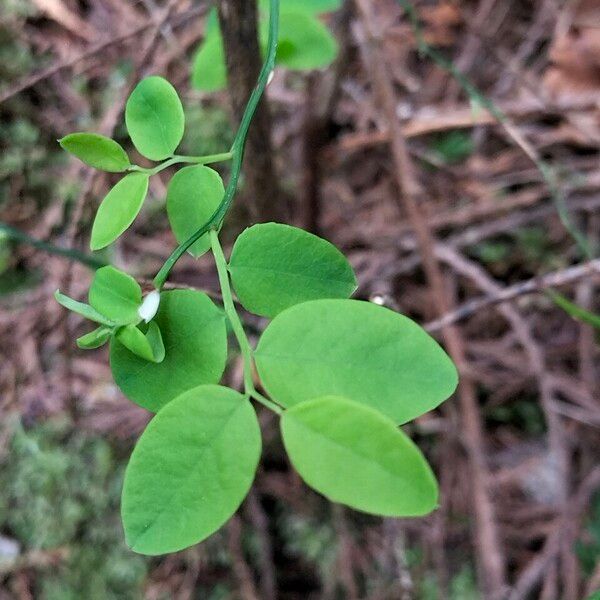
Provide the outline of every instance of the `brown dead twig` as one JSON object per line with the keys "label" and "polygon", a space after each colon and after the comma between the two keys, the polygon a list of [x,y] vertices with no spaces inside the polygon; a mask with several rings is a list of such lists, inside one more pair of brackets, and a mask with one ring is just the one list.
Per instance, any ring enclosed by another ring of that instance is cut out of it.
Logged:
{"label": "brown dead twig", "polygon": [[[398,202],[401,209],[406,212],[414,230],[436,312],[442,315],[452,310],[442,272],[434,252],[435,242],[419,207],[422,191],[414,176],[414,170],[403,132],[398,122],[396,110],[397,102],[382,47],[381,37],[374,24],[373,8],[369,0],[355,0],[363,27],[361,44],[374,87],[389,127],[390,147],[395,165],[394,173],[399,194]],[[483,439],[483,432],[477,405],[474,383],[464,371],[466,360],[464,345],[460,332],[452,325],[445,325],[442,331],[449,353],[463,373],[458,390],[467,451],[472,472],[472,504],[477,526],[477,561],[488,598],[502,598],[506,589],[505,564],[489,486]]]}
{"label": "brown dead twig", "polygon": [[[165,23],[160,15],[158,18],[149,20],[130,31],[97,43],[80,53],[70,58],[60,61],[41,71],[28,76],[11,86],[0,94],[0,104],[45,80],[66,70],[74,67],[79,63],[87,59],[94,57],[113,46],[121,44],[153,27],[162,27]],[[198,7],[189,11],[173,20],[172,26],[175,27],[201,15],[205,11],[205,7]]]}
{"label": "brown dead twig", "polygon": [[440,331],[445,326],[465,319],[487,308],[500,304],[512,301],[524,295],[542,292],[551,288],[564,286],[595,276],[600,276],[600,259],[594,259],[585,263],[550,273],[522,282],[507,287],[495,286],[493,290],[488,288],[488,295],[468,301],[440,318],[426,324],[425,328],[430,332]]}

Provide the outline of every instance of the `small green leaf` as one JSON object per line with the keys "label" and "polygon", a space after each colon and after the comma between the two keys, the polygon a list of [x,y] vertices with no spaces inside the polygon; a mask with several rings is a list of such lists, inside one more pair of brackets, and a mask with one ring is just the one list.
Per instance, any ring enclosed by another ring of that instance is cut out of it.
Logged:
{"label": "small green leaf", "polygon": [[127,545],[136,552],[149,555],[159,555],[178,551],[202,541],[221,527],[236,511],[247,494],[254,478],[261,451],[261,435],[255,412],[248,400],[233,390],[218,386],[200,386],[181,395],[159,412],[150,423],[135,447],[125,474],[121,510]]}
{"label": "small green leaf", "polygon": [[227,76],[225,60],[222,37],[217,23],[217,28],[210,33],[207,32],[205,39],[199,47],[193,60],[192,69],[191,84],[194,89],[207,92],[212,92],[220,90],[226,87],[227,83]]}
{"label": "small green leaf", "polygon": [[116,337],[118,341],[135,355],[147,361],[155,363],[161,363],[165,357],[165,350],[160,331],[160,329],[154,321],[149,324],[148,331],[145,335],[136,325],[132,324],[121,328],[117,333]]}
{"label": "small green leaf", "polygon": [[[277,53],[277,63],[289,69],[298,70],[310,70],[328,67],[335,59],[338,52],[338,44],[325,25],[315,17],[303,11],[282,11],[280,16],[279,33],[279,41]],[[268,28],[266,24],[261,29],[262,48],[266,48],[268,39]]]}
{"label": "small green leaf", "polygon": [[[197,165],[183,168],[174,175],[169,184],[167,192],[167,211],[170,224],[177,241],[181,243],[188,239],[193,233],[207,222],[218,207],[224,196],[224,188],[222,180],[219,174],[211,168]],[[199,257],[210,248],[210,235],[206,234],[192,245],[188,251],[195,257]]]}
{"label": "small green leaf", "polygon": [[390,417],[395,423],[402,424],[436,407],[453,393],[458,381],[456,369],[450,359],[433,338],[414,322],[406,317],[371,303],[352,300],[316,300],[294,306],[279,314],[266,329],[260,340],[255,354],[258,371],[262,382],[269,394],[284,407],[291,407],[305,400],[326,395],[337,395],[369,405]]}
{"label": "small green leaf", "polygon": [[87,304],[77,301],[61,293],[58,289],[55,293],[55,298],[59,304],[71,311],[76,313],[90,320],[113,328],[116,324],[105,316],[101,314],[92,307]]}
{"label": "small green leaf", "polygon": [[91,306],[113,321],[120,324],[137,323],[140,319],[138,311],[142,301],[142,292],[141,288],[135,279],[129,275],[111,266],[106,266],[97,270],[89,290],[88,298]]}
{"label": "small green leaf", "polygon": [[[338,10],[341,6],[343,0],[280,0],[281,11],[302,11],[312,15],[332,12]],[[268,15],[270,4],[270,0],[260,0],[259,4],[261,11],[265,11]]]}
{"label": "small green leaf", "polygon": [[574,319],[600,329],[600,316],[593,313],[575,304],[562,295],[549,289],[546,293],[547,293],[554,303],[561,308]]}
{"label": "small green leaf", "polygon": [[183,107],[175,89],[170,83],[161,77],[153,76],[144,79],[135,87],[126,104],[125,119],[128,132],[137,150],[144,156],[155,161],[159,161],[169,157],[174,153],[183,137],[185,122]]}
{"label": "small green leaf", "polygon": [[102,326],[80,337],[76,341],[78,348],[89,350],[98,348],[104,345],[111,337],[113,329],[105,326]]}
{"label": "small green leaf", "polygon": [[100,170],[111,172],[125,172],[131,165],[130,161],[126,152],[116,141],[98,134],[81,132],[68,135],[59,140],[61,147],[78,158],[86,164]]}
{"label": "small green leaf", "polygon": [[227,341],[224,314],[204,293],[187,290],[174,290],[162,293],[158,312],[154,320],[161,332],[165,350],[164,360],[159,364],[149,362],[133,354],[117,341],[111,340],[110,362],[115,381],[126,396],[143,407],[155,412],[183,392],[199,385],[217,383],[223,374],[227,353]]}
{"label": "small green leaf", "polygon": [[244,307],[251,312],[271,318],[292,305],[311,300],[323,298],[347,298],[356,290],[356,278],[350,265],[342,253],[334,246],[325,240],[295,227],[274,223],[258,224],[245,230],[237,239],[232,252],[229,269],[237,296]]}
{"label": "small green leaf", "polygon": [[436,509],[438,497],[437,482],[426,460],[413,442],[388,419],[373,409],[342,398],[324,397],[301,403],[283,413],[281,425],[284,444],[292,463],[307,484],[332,500],[371,514],[393,517],[422,516]]}
{"label": "small green leaf", "polygon": [[155,321],[151,321],[148,325],[146,336],[152,350],[153,362],[159,363],[164,360],[166,353],[160,329]]}
{"label": "small green leaf", "polygon": [[134,221],[141,208],[147,193],[149,181],[149,175],[142,173],[131,173],[125,177],[112,188],[99,206],[92,229],[90,246],[92,250],[99,250],[114,242]]}

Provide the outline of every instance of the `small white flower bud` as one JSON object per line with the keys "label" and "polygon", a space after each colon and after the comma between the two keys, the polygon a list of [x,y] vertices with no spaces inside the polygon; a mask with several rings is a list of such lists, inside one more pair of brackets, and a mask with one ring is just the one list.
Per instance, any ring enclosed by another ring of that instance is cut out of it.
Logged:
{"label": "small white flower bud", "polygon": [[147,295],[144,299],[138,310],[139,316],[147,323],[153,319],[157,312],[159,307],[160,301],[160,294],[156,289]]}

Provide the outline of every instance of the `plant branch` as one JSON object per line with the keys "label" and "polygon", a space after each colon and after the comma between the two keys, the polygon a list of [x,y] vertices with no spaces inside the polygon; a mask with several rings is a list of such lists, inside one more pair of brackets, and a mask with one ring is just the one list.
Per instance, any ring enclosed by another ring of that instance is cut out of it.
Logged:
{"label": "plant branch", "polygon": [[28,245],[48,253],[64,257],[72,261],[78,262],[92,269],[97,269],[107,265],[108,262],[94,256],[83,253],[74,249],[64,248],[45,241],[34,238],[24,232],[0,221],[0,234],[4,234],[10,240]]}
{"label": "plant branch", "polygon": [[246,141],[251,122],[261,98],[266,88],[269,76],[274,68],[277,49],[279,26],[279,0],[270,0],[270,13],[268,47],[267,55],[259,76],[257,84],[251,95],[242,118],[231,149],[232,157],[232,166],[230,179],[221,203],[207,222],[200,228],[187,240],[176,248],[166,261],[154,280],[155,288],[161,290],[171,270],[184,253],[200,238],[222,222],[232,203],[240,177]]}
{"label": "plant branch", "polygon": [[569,284],[594,275],[600,275],[600,258],[588,262],[511,285],[488,295],[470,300],[439,318],[426,324],[425,329],[430,332],[436,332],[449,325],[467,318],[485,309],[502,303],[511,301],[527,294],[542,292],[551,288]]}
{"label": "plant branch", "polygon": [[215,229],[211,229],[210,233],[211,245],[215,260],[222,294],[224,309],[238,343],[243,360],[244,380],[245,393],[254,398],[261,403],[278,414],[281,414],[281,408],[274,403],[257,392],[253,382],[253,355],[251,347],[243,326],[234,304],[230,284],[226,260]]}
{"label": "plant branch", "polygon": [[217,154],[202,156],[182,156],[176,155],[153,168],[146,168],[135,165],[131,166],[128,171],[142,172],[152,176],[174,165],[184,163],[203,165],[226,161],[231,159],[233,155],[231,151]]}

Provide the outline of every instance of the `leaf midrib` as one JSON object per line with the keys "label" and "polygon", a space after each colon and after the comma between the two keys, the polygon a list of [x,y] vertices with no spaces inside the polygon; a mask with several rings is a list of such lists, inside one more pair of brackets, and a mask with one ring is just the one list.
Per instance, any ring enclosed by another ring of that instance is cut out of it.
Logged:
{"label": "leaf midrib", "polygon": [[[180,494],[183,488],[192,477],[188,476],[183,484],[180,484],[173,492],[162,508],[145,528],[135,539],[131,544],[131,548],[135,550],[135,547],[140,541],[156,524],[166,511],[172,504],[174,499]],[[202,466],[202,459],[207,449],[222,433],[235,414],[243,407],[243,402],[248,401],[244,398],[230,413],[217,432],[199,448],[199,453],[195,465],[190,472],[195,474],[200,466]]]}

